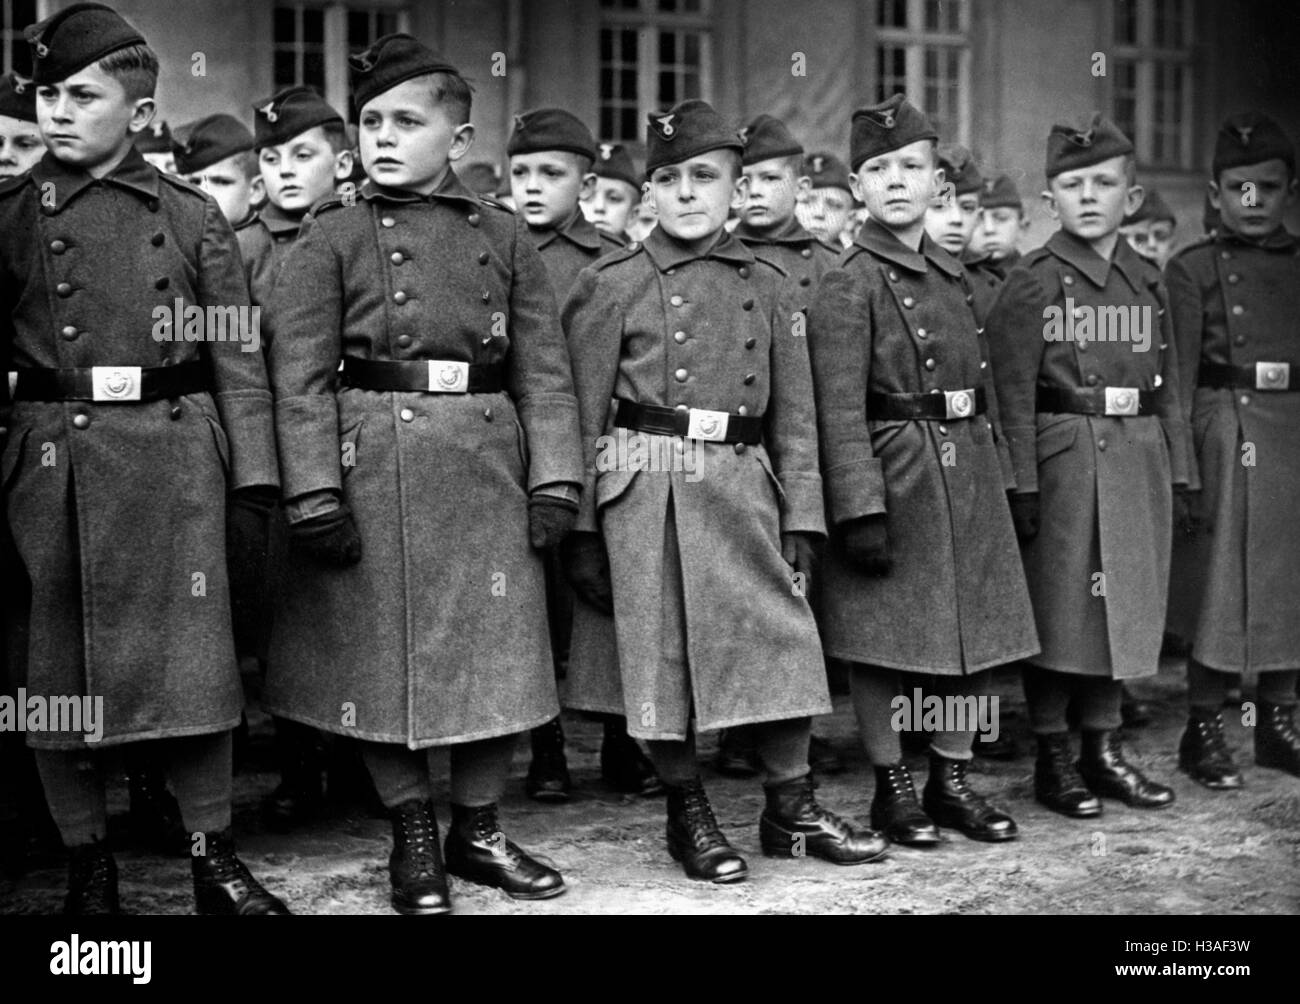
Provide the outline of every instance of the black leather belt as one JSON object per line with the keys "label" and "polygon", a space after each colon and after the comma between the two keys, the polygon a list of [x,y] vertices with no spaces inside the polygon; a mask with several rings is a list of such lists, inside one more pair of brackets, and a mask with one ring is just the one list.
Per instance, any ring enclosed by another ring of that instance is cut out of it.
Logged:
{"label": "black leather belt", "polygon": [[1082,414],[1115,417],[1132,417],[1154,414],[1156,402],[1156,391],[1113,386],[1081,388],[1065,388],[1039,384],[1037,391],[1037,410],[1041,412]]}
{"label": "black leather belt", "polygon": [[1226,388],[1274,391],[1300,390],[1300,386],[1292,387],[1290,378],[1292,366],[1290,362],[1277,361],[1273,362],[1259,362],[1249,366],[1202,362],[1199,371],[1198,382],[1200,386],[1218,389]]}
{"label": "black leather belt", "polygon": [[930,421],[945,421],[972,418],[987,411],[986,396],[983,386],[971,389],[954,391],[939,391],[924,393],[892,393],[868,392],[866,406],[868,420],[899,421],[919,420]]}
{"label": "black leather belt", "polygon": [[208,367],[201,361],[192,361],[170,366],[148,367],[126,366],[102,366],[79,368],[26,368],[17,370],[13,393],[14,400],[41,401],[92,401],[102,403],[130,403],[172,398],[210,391],[211,383]]}
{"label": "black leather belt", "polygon": [[499,364],[477,364],[451,360],[383,361],[344,356],[340,379],[346,385],[366,390],[438,393],[497,393],[503,389],[503,366]]}
{"label": "black leather belt", "polygon": [[762,417],[680,407],[674,408],[638,403],[618,398],[614,426],[647,433],[682,437],[728,444],[758,445],[762,438]]}

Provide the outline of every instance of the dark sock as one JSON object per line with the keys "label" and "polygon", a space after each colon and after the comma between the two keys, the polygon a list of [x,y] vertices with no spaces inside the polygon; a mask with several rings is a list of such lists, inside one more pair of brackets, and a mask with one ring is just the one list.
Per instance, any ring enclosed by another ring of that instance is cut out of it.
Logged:
{"label": "dark sock", "polygon": [[384,806],[390,809],[413,799],[429,800],[431,796],[427,750],[413,751],[401,744],[359,741],[362,759]]}
{"label": "dark sock", "polygon": [[766,770],[765,785],[772,786],[782,784],[805,776],[809,773],[808,752],[811,718],[799,718],[759,723],[752,726],[758,752]]}

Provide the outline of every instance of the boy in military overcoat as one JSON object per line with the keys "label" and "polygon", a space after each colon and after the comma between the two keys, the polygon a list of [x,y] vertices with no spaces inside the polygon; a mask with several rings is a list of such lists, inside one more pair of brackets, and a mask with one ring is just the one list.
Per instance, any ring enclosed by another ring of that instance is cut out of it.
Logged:
{"label": "boy in military overcoat", "polygon": [[[519,218],[467,190],[450,168],[472,146],[471,90],[455,68],[407,34],[393,34],[350,58],[367,182],[354,197],[321,202],[287,259],[268,306],[272,371],[290,542],[286,582],[275,608],[265,705],[276,714],[361,741],[363,759],[393,820],[392,904],[402,914],[433,914],[450,910],[446,871],[529,900],[557,895],[565,889],[561,873],[529,856],[500,831],[496,812],[518,734],[555,717],[559,710],[549,652],[541,552],[558,543],[575,520],[582,476],[576,400],[555,301],[542,263]],[[452,822],[441,857],[431,794],[427,749],[450,746]]]}
{"label": "boy in military overcoat", "polygon": [[1030,605],[1005,496],[1006,482],[990,408],[992,382],[970,305],[970,290],[962,265],[925,233],[925,214],[944,179],[936,155],[937,135],[926,117],[899,94],[883,103],[860,109],[851,118],[851,182],[871,214],[852,246],[822,281],[811,308],[809,335],[831,538],[826,551],[824,639],[827,654],[852,662],[851,689],[861,737],[877,776],[871,823],[897,842],[922,846],[939,842],[938,824],[983,841],[1008,841],[1017,835],[1015,822],[972,789],[967,779],[976,721],[952,714],[933,735],[923,805],[918,803],[894,719],[901,671],[933,675],[929,690],[951,707],[975,708],[990,695],[989,669],[1038,651]]}
{"label": "boy in military overcoat", "polygon": [[767,772],[767,805],[759,825],[762,849],[771,856],[811,855],[846,864],[876,860],[885,852],[885,841],[823,810],[814,799],[807,761],[810,716],[830,710],[817,629],[805,595],[813,542],[824,528],[803,320],[778,267],[765,261],[724,230],[728,211],[744,203],[740,137],[704,101],[691,100],[650,118],[646,172],[659,223],[642,244],[630,245],[583,271],[563,311],[580,403],[586,477],[578,535],[566,547],[567,566],[578,595],[614,613],[623,700],[631,734],[648,740],[652,760],[669,789],[667,847],[692,878],[723,883],[745,878],[748,866],[718,828],[695,765],[694,732],[759,722],[758,748]]}
{"label": "boy in military overcoat", "polygon": [[283,914],[286,907],[261,887],[236,856],[230,834],[231,730],[239,721],[242,700],[232,640],[225,551],[227,493],[273,492],[278,483],[268,388],[261,354],[199,322],[197,342],[174,304],[247,311],[248,295],[233,234],[215,202],[192,186],[147,164],[131,142],[153,117],[158,60],[135,29],[103,4],[73,4],[26,32],[33,49],[38,121],[50,149],[31,172],[0,185],[0,370],[16,370],[11,428],[3,456],[3,484],[10,528],[33,589],[27,658],[28,692],[103,703],[96,736],[76,731],[75,725],[28,733],[54,817],[71,851],[68,913],[118,912],[116,866],[106,846],[106,808],[100,748],[157,739],[192,843],[195,898],[200,913]]}
{"label": "boy in military overcoat", "polygon": [[[1181,412],[1176,356],[1161,276],[1119,236],[1120,221],[1140,202],[1131,142],[1109,121],[1095,113],[1082,127],[1053,126],[1047,144],[1045,201],[1062,228],[1011,271],[986,325],[998,398],[1014,464],[1016,487],[1011,499],[1043,651],[1022,671],[1032,728],[1038,740],[1035,797],[1054,811],[1080,819],[1101,813],[1100,795],[1135,807],[1160,808],[1173,803],[1174,791],[1149,779],[1126,759],[1120,739],[1122,682],[1156,674],[1165,614],[1174,488],[1188,485],[1186,425]],[[1082,756],[1075,768],[1066,713],[1073,697],[1082,733]]]}
{"label": "boy in military overcoat", "polygon": [[1224,740],[1221,710],[1230,687],[1246,672],[1258,673],[1257,716],[1254,729],[1255,764],[1300,775],[1300,738],[1293,721],[1300,656],[1300,542],[1294,526],[1294,503],[1300,492],[1300,346],[1294,321],[1300,314],[1300,241],[1283,226],[1284,213],[1297,194],[1295,147],[1275,121],[1257,112],[1229,116],[1217,136],[1209,193],[1221,219],[1216,233],[1175,255],[1166,271],[1184,394],[1183,408],[1192,428],[1201,492],[1194,498],[1188,518],[1190,565],[1202,571],[1194,594],[1188,669],[1190,718],[1180,746],[1180,764],[1194,779],[1213,789],[1239,788],[1243,781]]}

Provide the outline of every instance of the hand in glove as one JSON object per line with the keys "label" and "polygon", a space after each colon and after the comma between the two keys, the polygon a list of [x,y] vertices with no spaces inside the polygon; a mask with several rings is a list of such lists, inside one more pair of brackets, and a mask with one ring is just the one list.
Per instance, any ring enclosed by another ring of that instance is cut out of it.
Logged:
{"label": "hand in glove", "polygon": [[346,504],[341,503],[338,508],[289,526],[289,539],[292,547],[324,564],[340,567],[355,565],[360,561],[362,550],[360,537],[350,509]]}
{"label": "hand in glove", "polygon": [[611,579],[607,552],[602,537],[597,533],[580,531],[569,534],[560,546],[564,571],[577,596],[599,611],[609,615],[613,614]]}
{"label": "hand in glove", "polygon": [[256,486],[233,491],[228,503],[226,524],[227,536],[226,555],[233,614],[237,623],[241,624],[255,615],[265,602],[266,567],[270,519],[280,496],[276,490],[266,486]]}
{"label": "hand in glove", "polygon": [[1200,499],[1200,491],[1191,491],[1184,487],[1176,487],[1173,492],[1173,525],[1176,532],[1188,538],[1194,537],[1204,526],[1198,512]]}
{"label": "hand in glove", "polygon": [[1037,492],[1027,493],[1008,492],[1008,500],[1017,538],[1022,543],[1027,543],[1033,540],[1038,534],[1040,526],[1040,497]]}
{"label": "hand in glove", "polygon": [[567,537],[576,522],[579,504],[566,498],[542,493],[531,495],[528,502],[530,544],[533,548],[542,550],[556,546]]}
{"label": "hand in glove", "polygon": [[853,565],[870,576],[885,576],[891,571],[892,563],[887,532],[887,518],[885,514],[875,514],[850,520],[842,526],[841,535],[845,555]]}

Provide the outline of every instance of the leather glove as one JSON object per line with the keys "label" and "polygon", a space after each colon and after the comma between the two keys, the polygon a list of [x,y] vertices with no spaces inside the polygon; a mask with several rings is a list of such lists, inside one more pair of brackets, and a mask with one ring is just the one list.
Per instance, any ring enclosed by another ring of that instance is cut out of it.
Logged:
{"label": "leather glove", "polygon": [[607,550],[600,534],[587,531],[571,532],[561,543],[561,555],[564,571],[577,596],[594,608],[608,615],[613,615],[612,588]]}
{"label": "leather glove", "polygon": [[340,567],[355,565],[360,561],[362,552],[361,540],[350,509],[344,502],[335,510],[289,525],[289,539],[292,547],[324,564]]}
{"label": "leather glove", "polygon": [[578,504],[565,498],[539,493],[531,496],[528,501],[530,543],[533,548],[542,550],[557,546],[570,532],[577,520]]}
{"label": "leather glove", "polygon": [[887,515],[875,514],[847,521],[841,528],[843,546],[847,559],[860,570],[871,576],[887,576],[892,567],[887,531]]}
{"label": "leather glove", "polygon": [[812,579],[817,562],[816,545],[812,535],[801,532],[786,532],[781,534],[782,552],[783,559],[790,565],[793,572],[803,576],[803,595],[809,595]]}
{"label": "leather glove", "polygon": [[1027,543],[1033,540],[1038,534],[1040,526],[1040,496],[1038,492],[1024,493],[1008,492],[1008,500],[1017,538],[1022,543]]}
{"label": "leather glove", "polygon": [[1194,537],[1203,528],[1199,513],[1200,492],[1188,490],[1184,487],[1175,487],[1173,491],[1173,524],[1175,532],[1189,538]]}
{"label": "leather glove", "polygon": [[227,508],[227,560],[231,591],[236,601],[257,592],[265,578],[270,517],[279,499],[277,490],[264,486],[257,486],[236,490],[230,497]]}

